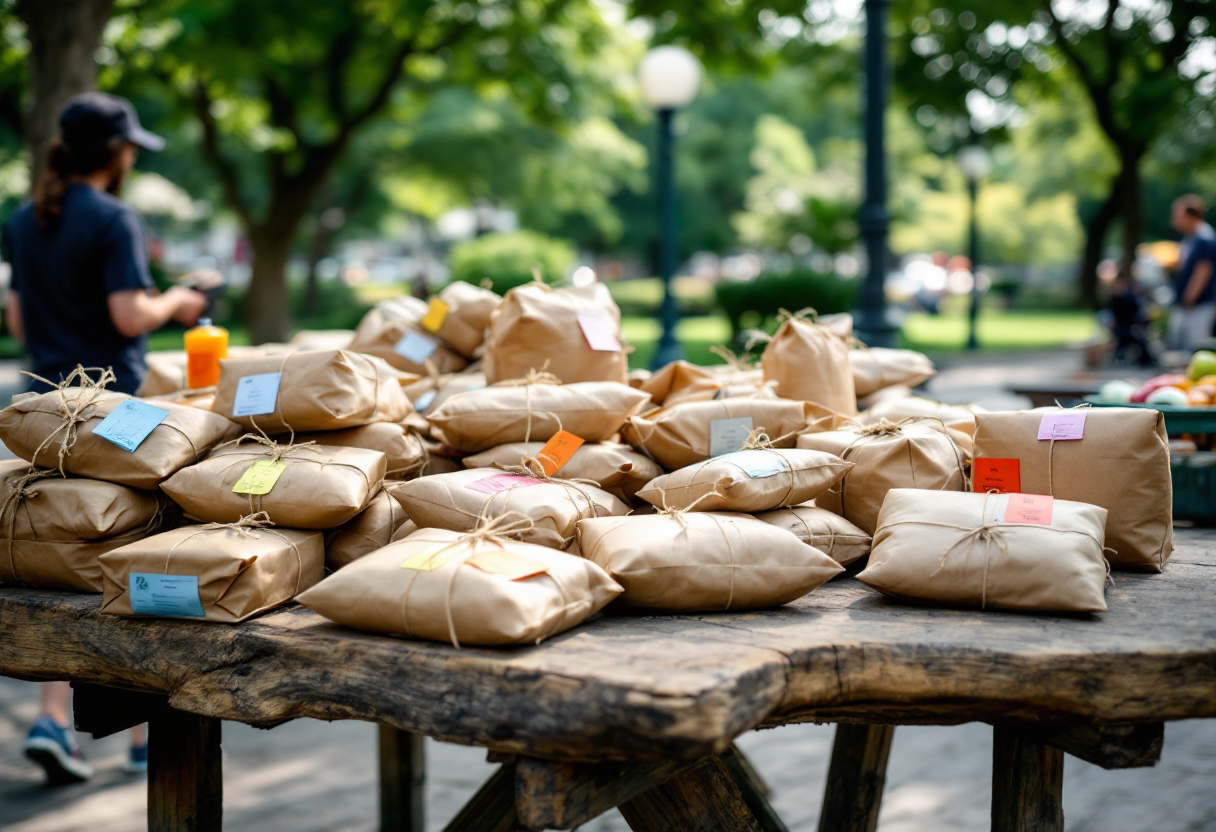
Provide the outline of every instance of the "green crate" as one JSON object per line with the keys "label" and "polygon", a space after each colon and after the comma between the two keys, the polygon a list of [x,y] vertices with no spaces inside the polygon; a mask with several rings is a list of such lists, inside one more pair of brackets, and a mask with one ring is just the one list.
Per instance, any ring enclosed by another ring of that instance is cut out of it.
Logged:
{"label": "green crate", "polygon": [[1199,435],[1216,433],[1216,406],[1200,407],[1186,407],[1170,405],[1126,404],[1112,404],[1099,402],[1089,399],[1090,404],[1095,407],[1131,407],[1156,409],[1164,414],[1168,435],[1179,436],[1184,434]]}
{"label": "green crate", "polygon": [[1206,522],[1216,521],[1216,453],[1205,452],[1183,455],[1173,455],[1171,461],[1171,472],[1173,484],[1173,513],[1175,518]]}

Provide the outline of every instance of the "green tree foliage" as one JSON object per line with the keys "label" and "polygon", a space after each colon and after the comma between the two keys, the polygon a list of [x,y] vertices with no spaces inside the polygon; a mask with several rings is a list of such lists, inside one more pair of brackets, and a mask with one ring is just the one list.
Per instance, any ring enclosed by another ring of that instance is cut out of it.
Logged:
{"label": "green tree foliage", "polygon": [[534,269],[548,282],[559,281],[576,262],[576,252],[569,243],[551,238],[533,231],[522,230],[513,232],[491,233],[456,245],[452,248],[449,261],[452,279],[477,284],[488,278],[493,290],[501,294],[514,287],[532,281]]}

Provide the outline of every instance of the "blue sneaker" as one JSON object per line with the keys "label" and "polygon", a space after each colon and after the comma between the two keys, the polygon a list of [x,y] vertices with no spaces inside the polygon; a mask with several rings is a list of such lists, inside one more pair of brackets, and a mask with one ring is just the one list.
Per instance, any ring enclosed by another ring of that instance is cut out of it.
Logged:
{"label": "blue sneaker", "polygon": [[148,745],[146,743],[141,746],[129,746],[128,758],[123,767],[124,772],[131,774],[146,773],[148,769]]}
{"label": "blue sneaker", "polygon": [[23,748],[25,755],[44,769],[49,783],[55,785],[87,781],[93,776],[93,768],[84,758],[73,732],[68,728],[59,726],[47,716],[40,716],[28,733]]}

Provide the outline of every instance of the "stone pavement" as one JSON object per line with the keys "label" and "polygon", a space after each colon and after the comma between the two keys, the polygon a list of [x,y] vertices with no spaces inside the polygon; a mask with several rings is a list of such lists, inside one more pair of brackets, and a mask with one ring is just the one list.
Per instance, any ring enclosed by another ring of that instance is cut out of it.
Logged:
{"label": "stone pavement", "polygon": [[[229,832],[370,832],[376,828],[376,731],[370,724],[300,720],[264,732],[231,722],[224,725],[225,771],[225,829]],[[1163,759],[1156,768],[1108,772],[1069,757],[1065,769],[1064,806],[1068,832],[1216,832],[1216,722],[1211,721],[1168,724]],[[20,754],[20,741],[37,711],[35,684],[0,678],[0,829],[4,832],[135,832],[145,829],[145,778],[121,773],[125,739],[81,740],[99,775],[88,784],[50,790]],[[991,773],[991,729],[979,723],[954,727],[902,727],[896,730],[879,832],[967,832],[988,827]],[[793,832],[815,831],[834,727],[803,725],[747,734],[738,741],[770,786],[774,803]],[[1003,392],[1003,385],[1046,380],[1080,367],[1074,352],[1011,356],[977,356],[957,359],[930,384],[929,395],[955,403],[974,401],[991,408],[1021,407],[1025,403]],[[428,742],[428,830],[439,830],[493,770],[482,750]],[[614,811],[583,827],[587,832],[623,832],[628,828]],[[0,397],[20,384],[14,367],[0,363]],[[1212,533],[1180,529],[1179,537]]]}

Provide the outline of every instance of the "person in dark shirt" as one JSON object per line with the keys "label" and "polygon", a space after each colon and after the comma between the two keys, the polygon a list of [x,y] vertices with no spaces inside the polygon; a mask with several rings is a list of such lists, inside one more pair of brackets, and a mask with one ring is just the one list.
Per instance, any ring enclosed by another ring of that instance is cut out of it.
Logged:
{"label": "person in dark shirt", "polygon": [[[205,295],[177,286],[162,294],[153,294],[141,223],[136,212],[119,199],[124,180],[134,164],[137,147],[159,151],[165,142],[142,128],[130,104],[121,98],[89,92],[71,100],[60,115],[60,136],[50,145],[44,174],[36,187],[34,197],[17,210],[4,230],[4,255],[11,265],[12,280],[7,312],[9,329],[26,344],[34,373],[52,382],[60,382],[78,366],[113,369],[117,380],[108,389],[134,394],[146,373],[146,333],[174,320],[192,326],[206,307]],[[48,389],[44,383],[35,381],[30,388],[41,392]]]}
{"label": "person in dark shirt", "polygon": [[1216,241],[1212,235],[1212,228],[1204,220],[1206,206],[1198,196],[1185,195],[1173,203],[1172,224],[1184,237],[1180,244],[1178,266],[1174,278],[1175,304],[1170,313],[1168,338],[1170,349],[1192,352],[1198,343],[1211,337],[1216,319],[1216,282],[1213,278],[1213,271],[1216,264]]}
{"label": "person in dark shirt", "polygon": [[[129,102],[112,96],[91,92],[72,99],[60,115],[60,135],[49,148],[45,172],[36,186],[33,200],[21,205],[3,231],[3,249],[13,271],[6,318],[13,335],[26,344],[34,373],[55,384],[67,377],[78,364],[88,368],[112,368],[117,380],[107,388],[134,394],[146,373],[144,334],[174,320],[192,326],[204,310],[207,296],[186,288],[173,288],[160,295],[153,295],[141,224],[135,211],[119,199],[123,183],[133,166],[137,147],[159,151],[165,142],[142,128]],[[41,686],[41,714],[24,741],[24,753],[44,768],[51,784],[81,781],[93,776],[68,722],[71,690],[68,682],[50,682]],[[126,770],[147,770],[147,737],[140,727],[133,730]],[[34,380],[31,390],[47,390],[47,383]]]}

